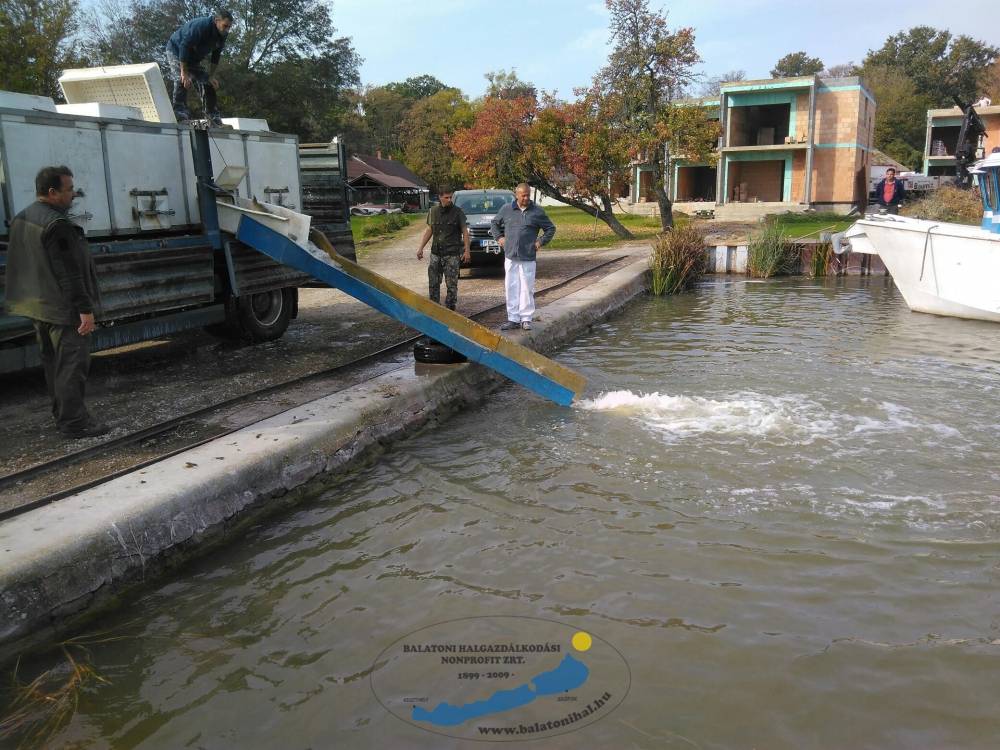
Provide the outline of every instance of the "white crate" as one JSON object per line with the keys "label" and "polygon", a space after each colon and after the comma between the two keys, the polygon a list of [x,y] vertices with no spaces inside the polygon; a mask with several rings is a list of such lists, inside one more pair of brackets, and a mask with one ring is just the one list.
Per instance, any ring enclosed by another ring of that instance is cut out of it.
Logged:
{"label": "white crate", "polygon": [[142,113],[138,108],[126,106],[93,102],[74,104],[60,104],[55,107],[56,111],[62,114],[72,114],[98,118],[119,119],[143,119]]}
{"label": "white crate", "polygon": [[176,123],[171,103],[159,67],[155,62],[146,64],[111,66],[66,70],[59,79],[60,87],[67,102],[73,104],[96,102],[134,107],[141,111],[143,119],[153,122]]}
{"label": "white crate", "polygon": [[48,112],[56,112],[55,104],[51,98],[7,91],[0,91],[0,108],[28,110],[38,110]]}
{"label": "white crate", "polygon": [[266,119],[244,118],[222,118],[223,124],[228,125],[236,130],[254,132],[269,132],[269,127]]}

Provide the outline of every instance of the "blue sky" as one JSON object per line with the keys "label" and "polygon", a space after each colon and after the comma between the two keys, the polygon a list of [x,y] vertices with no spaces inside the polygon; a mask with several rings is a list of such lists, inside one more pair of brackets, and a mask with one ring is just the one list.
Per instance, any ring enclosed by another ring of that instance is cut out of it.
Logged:
{"label": "blue sky", "polygon": [[[515,68],[521,78],[569,98],[574,87],[586,85],[607,57],[607,16],[603,2],[590,0],[426,0],[333,0],[333,19],[340,35],[352,36],[355,49],[365,60],[361,69],[362,83],[376,85],[428,73],[476,98],[484,92],[486,71]],[[1000,16],[997,0],[965,0],[951,4],[939,0],[810,2],[799,0],[704,0],[659,4],[653,0],[651,7],[667,7],[670,26],[693,26],[707,76],[742,68],[750,78],[766,78],[775,62],[787,52],[804,50],[830,65],[860,60],[892,34],[921,24],[944,28],[1000,47]]]}

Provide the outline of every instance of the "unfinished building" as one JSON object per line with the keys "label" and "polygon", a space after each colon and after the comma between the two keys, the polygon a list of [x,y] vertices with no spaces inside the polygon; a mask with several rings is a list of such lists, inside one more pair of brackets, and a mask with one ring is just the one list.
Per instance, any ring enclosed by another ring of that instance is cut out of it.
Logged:
{"label": "unfinished building", "polygon": [[[714,165],[687,161],[680,155],[673,155],[668,175],[667,193],[682,211],[693,212],[712,208],[717,216],[734,218],[811,207],[826,210],[845,210],[866,200],[868,167],[874,132],[875,100],[858,77],[832,79],[806,76],[793,78],[723,83],[719,98],[690,101],[690,105],[703,107],[710,119],[719,119],[722,131]],[[656,202],[650,166],[638,165],[629,198],[634,210],[646,205],[654,211]]]}
{"label": "unfinished building", "polygon": [[[946,109],[932,109],[927,112],[927,123],[924,156],[924,175],[954,177],[956,169],[955,155],[963,119],[962,111],[957,107]],[[985,127],[986,133],[980,144],[984,155],[989,154],[994,147],[1000,147],[1000,105],[976,106],[975,109]]]}

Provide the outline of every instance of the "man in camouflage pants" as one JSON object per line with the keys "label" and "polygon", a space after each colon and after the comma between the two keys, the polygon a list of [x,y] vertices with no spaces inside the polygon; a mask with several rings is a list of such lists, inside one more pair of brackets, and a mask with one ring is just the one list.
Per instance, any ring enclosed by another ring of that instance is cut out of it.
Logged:
{"label": "man in camouflage pants", "polygon": [[423,234],[417,254],[417,259],[422,261],[425,244],[433,237],[428,273],[430,299],[436,303],[440,303],[440,285],[443,276],[446,286],[445,307],[455,311],[457,302],[459,269],[462,262],[470,263],[470,237],[464,212],[452,202],[452,189],[442,189],[439,193],[440,205],[431,207],[427,219],[427,228]]}

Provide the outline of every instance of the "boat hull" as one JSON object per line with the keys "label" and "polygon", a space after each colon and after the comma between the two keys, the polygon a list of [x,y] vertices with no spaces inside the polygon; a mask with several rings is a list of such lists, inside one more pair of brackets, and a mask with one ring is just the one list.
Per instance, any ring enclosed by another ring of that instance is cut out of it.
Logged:
{"label": "boat hull", "polygon": [[878,254],[911,310],[939,315],[1000,322],[1000,236],[972,226],[895,217],[874,217],[856,222],[845,234],[852,252]]}

